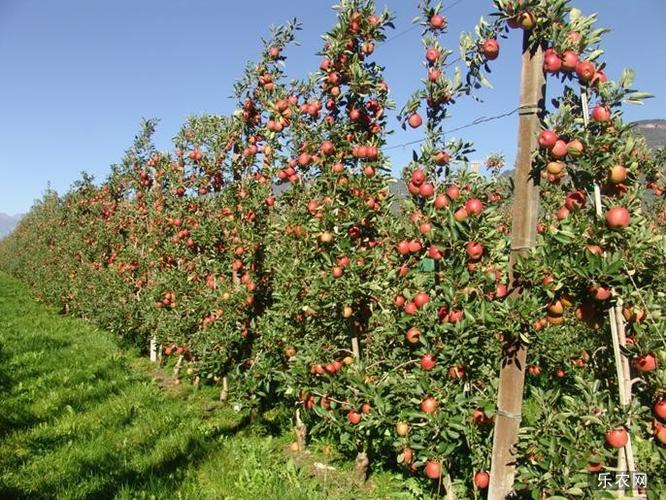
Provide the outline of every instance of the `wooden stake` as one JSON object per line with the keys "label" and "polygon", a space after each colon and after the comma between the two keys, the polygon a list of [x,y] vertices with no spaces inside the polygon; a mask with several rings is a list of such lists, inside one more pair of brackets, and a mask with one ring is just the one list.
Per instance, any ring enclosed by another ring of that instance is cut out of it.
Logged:
{"label": "wooden stake", "polygon": [[151,336],[150,341],[150,361],[154,363],[158,361],[157,348],[157,341],[155,336]]}
{"label": "wooden stake", "polygon": [[226,401],[228,398],[228,379],[225,375],[222,379],[222,389],[220,395],[220,401]]}
{"label": "wooden stake", "polygon": [[360,352],[359,341],[358,337],[355,333],[352,339],[352,351],[354,358],[359,359],[360,357]]}
{"label": "wooden stake", "polygon": [[[618,385],[619,400],[622,407],[630,404],[632,388],[629,361],[621,352],[620,347],[626,345],[625,327],[622,312],[622,299],[619,297],[614,307],[608,311],[609,322],[611,330],[612,342]],[[630,434],[627,443],[624,447],[618,450],[618,457],[617,470],[635,472],[635,463]],[[601,194],[599,184],[594,182],[594,195],[595,211],[597,216],[600,220],[603,215],[601,201]],[[585,127],[589,126],[589,109],[587,91],[582,87],[581,92],[581,100]],[[638,490],[634,487],[631,495],[636,498],[647,498],[643,495],[639,495]],[[624,489],[620,488],[617,492],[618,497],[624,497]]]}
{"label": "wooden stake", "polygon": [[[616,372],[618,383],[618,388],[620,404],[624,407],[626,399],[624,377],[621,360],[621,355],[615,315],[613,309],[609,309],[609,319],[612,341],[612,345],[615,363]],[[618,458],[617,469],[622,472],[627,471],[627,458],[626,447],[618,449]],[[624,496],[624,488],[618,488],[617,494],[620,498]]]}
{"label": "wooden stake", "polygon": [[[540,128],[540,115],[545,111],[545,79],[543,71],[544,47],[537,47],[532,53],[529,48],[530,32],[526,31],[523,36],[523,49],[521,75],[520,108],[518,143],[515,178],[515,191],[512,215],[511,255],[509,266],[509,275],[512,285],[516,284],[513,269],[516,258],[535,245],[539,202],[538,177],[532,177],[532,151],[538,147],[537,135]],[[513,448],[518,440],[526,365],[526,347],[518,338],[504,345],[497,402],[498,411],[495,422],[490,480],[488,499],[504,500],[512,492],[515,473],[515,459],[513,455]],[[521,291],[513,285],[515,297]]]}

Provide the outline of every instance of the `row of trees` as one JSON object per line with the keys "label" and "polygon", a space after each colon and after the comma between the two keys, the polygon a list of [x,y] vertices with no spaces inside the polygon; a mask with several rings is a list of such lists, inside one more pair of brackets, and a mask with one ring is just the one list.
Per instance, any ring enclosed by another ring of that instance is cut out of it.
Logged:
{"label": "row of trees", "polygon": [[[86,175],[62,196],[49,191],[0,247],[0,266],[33,286],[37,295],[149,349],[151,341],[176,360],[178,379],[220,385],[223,398],[261,412],[277,406],[297,409],[298,426],[355,457],[361,476],[370,461],[416,474],[424,488],[430,479],[449,496],[475,497],[488,487],[500,364],[519,364],[518,350],[530,347],[522,373],[527,373],[516,459],[515,491],[532,497],[589,495],[588,473],[614,467],[631,458],[656,488],[664,486],[666,450],[666,345],[663,334],[666,275],[662,158],[653,156],[622,120],[620,103],[645,97],[631,89],[631,73],[625,71],[617,83],[606,79],[594,16],[585,17],[565,0],[495,0],[495,12],[459,41],[464,71],[452,68],[449,49],[440,41],[448,26],[440,5],[423,0],[419,5],[425,53],[423,84],[397,114],[403,125],[424,130],[424,141],[402,173],[411,197],[397,201],[390,193],[391,178],[385,146],[391,102],[382,67],[372,56],[394,19],[389,11],[377,12],[373,0],[341,0],[336,25],[325,35],[320,68],[306,82],[286,82],[284,53],[300,27],[295,21],[273,30],[259,61],[249,66],[234,88],[238,104],[232,116],[191,117],[178,134],[172,152],[158,152],[150,141],[156,122],[148,120],[120,165],[99,185]],[[489,64],[499,56],[500,42],[514,29],[524,32],[526,53],[542,57],[544,74],[564,84],[547,111],[543,102],[533,107],[543,124],[529,165],[531,181],[541,198],[535,247],[526,250],[511,237],[513,182],[498,174],[502,158],[490,157],[486,177],[464,168],[473,145],[445,137],[449,107],[486,84]],[[617,369],[629,359],[632,374]]]}

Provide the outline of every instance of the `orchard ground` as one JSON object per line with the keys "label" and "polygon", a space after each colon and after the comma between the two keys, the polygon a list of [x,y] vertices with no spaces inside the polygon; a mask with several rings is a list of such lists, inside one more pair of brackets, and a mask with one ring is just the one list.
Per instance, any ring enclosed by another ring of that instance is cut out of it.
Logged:
{"label": "orchard ground", "polygon": [[[35,302],[25,288],[7,275],[0,273],[0,387],[3,393],[0,403],[0,498],[278,498],[282,499],[349,498],[361,495],[365,498],[410,498],[397,477],[387,473],[376,473],[360,491],[347,476],[352,464],[336,461],[334,455],[315,450],[310,456],[294,455],[287,450],[294,435],[281,432],[289,418],[279,414],[254,419],[247,413],[239,413],[217,401],[218,392],[168,384],[168,372],[118,345],[115,337],[78,319],[58,315],[53,309]],[[315,462],[334,465],[335,470],[316,474]]]}

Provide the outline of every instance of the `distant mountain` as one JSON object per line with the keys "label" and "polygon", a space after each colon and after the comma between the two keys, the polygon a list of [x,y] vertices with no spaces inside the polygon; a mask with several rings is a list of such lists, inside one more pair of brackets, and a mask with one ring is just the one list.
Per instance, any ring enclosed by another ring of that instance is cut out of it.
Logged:
{"label": "distant mountain", "polygon": [[657,119],[653,120],[642,120],[633,123],[636,132],[643,136],[650,147],[654,149],[666,146],[666,120],[662,119]]}
{"label": "distant mountain", "polygon": [[4,237],[12,231],[19,221],[23,216],[23,214],[11,215],[0,213],[0,238]]}

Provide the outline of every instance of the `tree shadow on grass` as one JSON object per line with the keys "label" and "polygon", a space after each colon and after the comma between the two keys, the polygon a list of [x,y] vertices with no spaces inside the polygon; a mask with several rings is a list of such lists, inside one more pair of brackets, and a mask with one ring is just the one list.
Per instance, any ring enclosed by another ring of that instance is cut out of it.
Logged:
{"label": "tree shadow on grass", "polygon": [[10,374],[8,369],[9,361],[9,356],[0,344],[0,392],[3,396],[0,399],[0,439],[20,427],[35,425],[38,420],[29,412],[19,405],[16,405],[13,399],[9,396],[16,382]]}
{"label": "tree shadow on grass", "polygon": [[187,478],[185,471],[191,468],[196,469],[212,455],[218,451],[221,445],[218,438],[223,436],[232,437],[258,424],[256,420],[250,413],[245,413],[238,420],[218,426],[214,431],[199,439],[194,438],[189,441],[186,448],[176,455],[163,460],[144,471],[127,470],[117,476],[111,481],[94,493],[90,498],[114,498],[123,490],[134,492],[153,489],[157,484],[161,490],[176,491]]}
{"label": "tree shadow on grass", "polygon": [[[102,459],[81,460],[75,465],[79,472],[70,474],[67,483],[62,485],[61,491],[53,491],[54,485],[42,485],[41,491],[36,491],[32,488],[3,484],[0,474],[0,498],[25,499],[66,497],[75,496],[79,498],[108,499],[117,497],[119,493],[126,491],[136,494],[143,491],[151,492],[156,489],[160,491],[176,491],[187,478],[185,470],[197,468],[213,454],[219,451],[220,443],[219,438],[223,436],[234,436],[253,425],[251,415],[243,414],[240,418],[232,422],[226,422],[205,433],[190,436],[184,445],[179,447],[177,452],[172,455],[165,456],[141,470],[132,467],[132,460],[124,465],[120,458]],[[84,478],[92,476],[98,478],[87,484]]]}

